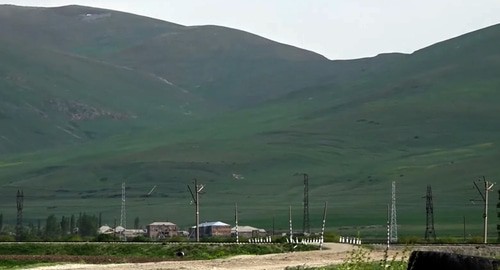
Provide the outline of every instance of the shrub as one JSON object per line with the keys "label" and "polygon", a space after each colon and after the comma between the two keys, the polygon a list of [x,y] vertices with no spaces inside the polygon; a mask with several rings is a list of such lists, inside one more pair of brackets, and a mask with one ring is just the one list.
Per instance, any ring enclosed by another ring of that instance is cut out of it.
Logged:
{"label": "shrub", "polygon": [[107,242],[118,241],[120,240],[119,237],[113,234],[100,234],[96,237],[95,241],[100,242]]}
{"label": "shrub", "polygon": [[11,242],[15,241],[15,237],[11,235],[0,235],[0,242]]}

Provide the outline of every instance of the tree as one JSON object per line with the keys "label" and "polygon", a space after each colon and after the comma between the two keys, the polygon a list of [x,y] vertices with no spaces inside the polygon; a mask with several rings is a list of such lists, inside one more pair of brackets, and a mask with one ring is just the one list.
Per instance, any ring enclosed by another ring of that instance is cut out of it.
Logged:
{"label": "tree", "polygon": [[52,214],[47,217],[45,229],[45,238],[49,240],[53,240],[57,239],[60,235],[60,224],[58,223],[56,218],[55,215]]}
{"label": "tree", "polygon": [[33,222],[29,222],[27,231],[26,229],[25,232],[25,241],[40,241],[42,240],[36,226],[35,226]]}
{"label": "tree", "polygon": [[140,226],[139,223],[140,222],[139,217],[136,217],[134,220],[134,229],[139,229]]}
{"label": "tree", "polygon": [[81,214],[79,220],[78,218],[77,224],[79,224],[79,234],[84,237],[87,236],[94,236],[97,234],[98,226],[98,218],[94,215],[91,216],[85,213],[84,213],[82,214]]}
{"label": "tree", "polygon": [[75,221],[75,217],[72,213],[70,220],[70,230],[72,234],[73,232],[74,234],[76,225]]}
{"label": "tree", "polygon": [[69,234],[70,234],[70,222],[68,218],[64,216],[62,216],[60,224],[61,229],[61,233],[64,237],[65,236]]}
{"label": "tree", "polygon": [[41,225],[41,219],[37,219],[37,223],[36,234],[39,238],[40,237],[42,236]]}
{"label": "tree", "polygon": [[0,232],[2,232],[3,228],[3,213],[0,213]]}

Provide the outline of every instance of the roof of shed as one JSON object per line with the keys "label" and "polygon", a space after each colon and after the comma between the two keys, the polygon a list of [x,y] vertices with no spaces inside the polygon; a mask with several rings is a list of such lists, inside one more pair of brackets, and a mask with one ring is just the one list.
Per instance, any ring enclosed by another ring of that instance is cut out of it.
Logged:
{"label": "roof of shed", "polygon": [[150,225],[157,225],[155,226],[162,225],[166,225],[170,226],[175,225],[173,226],[177,225],[171,222],[154,222],[148,225],[152,226]]}
{"label": "roof of shed", "polygon": [[210,227],[210,226],[214,227],[223,226],[229,226],[231,225],[218,221],[214,222],[206,222],[199,224],[199,227]]}

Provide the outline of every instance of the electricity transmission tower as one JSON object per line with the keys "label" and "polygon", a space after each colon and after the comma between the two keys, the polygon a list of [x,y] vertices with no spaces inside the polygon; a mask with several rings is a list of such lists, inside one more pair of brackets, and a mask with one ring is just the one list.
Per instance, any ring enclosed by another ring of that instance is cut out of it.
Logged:
{"label": "electricity transmission tower", "polygon": [[303,234],[310,233],[309,213],[309,197],[308,184],[309,186],[308,174],[304,173],[303,175],[304,179],[304,200],[303,205],[304,203],[303,218]]}
{"label": "electricity transmission tower", "polygon": [[[484,176],[482,180],[478,180],[473,182],[481,197],[484,204],[484,213],[483,211],[484,225],[483,231],[484,233],[483,237],[483,241],[486,245],[487,241],[487,238],[488,234],[487,230],[488,222],[488,206],[489,200],[488,195],[489,191],[491,191],[494,185],[494,183],[492,183],[486,180]],[[481,190],[477,184],[477,182],[481,182],[480,181],[484,182],[484,191],[481,191]]]}
{"label": "electricity transmission tower", "polygon": [[429,239],[431,236],[434,241],[436,240],[436,236],[434,226],[433,204],[432,191],[431,186],[429,185],[427,186],[426,201],[426,223],[425,240],[427,241],[431,240]]}
{"label": "electricity transmission tower", "polygon": [[125,188],[125,184],[123,181],[121,188],[122,192],[121,201],[121,208],[120,225],[121,227],[126,228],[126,208],[125,210],[126,204],[126,199]]}
{"label": "electricity transmission tower", "polygon": [[17,206],[17,214],[16,233],[16,241],[21,241],[22,235],[22,227],[23,207],[23,198],[24,200],[23,191],[18,189],[16,198]]}
{"label": "electricity transmission tower", "polygon": [[389,238],[391,243],[395,243],[398,241],[397,230],[397,221],[396,200],[396,183],[394,180],[392,183],[392,190],[391,205],[390,226],[390,231],[389,229],[390,236]]}
{"label": "electricity transmission tower", "polygon": [[204,186],[200,184],[199,186],[196,179],[194,179],[194,190],[195,190],[194,194],[190,186],[188,184],[188,190],[190,191],[193,201],[194,204],[195,202],[195,222],[196,222],[195,226],[196,242],[199,242],[199,195],[202,190],[203,190]]}
{"label": "electricity transmission tower", "polygon": [[499,203],[497,205],[497,213],[499,220],[499,224],[497,224],[498,240],[499,243],[500,241],[500,188],[498,191],[499,199]]}
{"label": "electricity transmission tower", "polygon": [[305,234],[310,233],[309,211],[309,187],[308,189],[309,183],[308,174],[306,173],[296,173],[293,175],[303,175],[304,186],[303,207],[303,233]]}

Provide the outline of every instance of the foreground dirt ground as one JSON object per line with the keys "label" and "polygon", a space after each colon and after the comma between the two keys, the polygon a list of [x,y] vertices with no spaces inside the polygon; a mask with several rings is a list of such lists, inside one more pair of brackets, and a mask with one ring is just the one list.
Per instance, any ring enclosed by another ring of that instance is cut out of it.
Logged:
{"label": "foreground dirt ground", "polygon": [[[237,256],[223,259],[190,261],[171,261],[140,263],[116,264],[63,264],[59,265],[34,268],[39,270],[88,269],[116,270],[120,269],[129,270],[135,269],[144,270],[175,270],[179,269],[188,270],[199,270],[203,269],[220,270],[245,269],[250,270],[281,270],[287,267],[301,266],[308,267],[318,267],[335,264],[340,264],[345,261],[356,247],[348,244],[329,243],[325,243],[325,249],[321,251],[295,252],[289,253],[262,255],[249,255]],[[500,257],[500,245],[434,245],[430,246],[422,245],[413,245],[411,248],[399,246],[392,246],[388,254],[388,260],[397,259],[407,260],[411,250],[426,250],[448,252],[467,255],[487,257],[491,258]],[[375,245],[368,255],[372,260],[379,261],[383,259],[385,246],[383,245]]]}
{"label": "foreground dirt ground", "polygon": [[[150,263],[126,264],[89,265],[81,264],[67,264],[54,266],[34,268],[40,270],[85,269],[121,269],[160,270],[175,270],[179,269],[194,270],[208,269],[217,270],[242,269],[255,270],[281,270],[287,267],[299,266],[316,267],[342,263],[343,260],[349,256],[349,254],[355,247],[347,244],[327,243],[324,250],[319,251],[297,252],[279,254],[259,255],[245,255],[232,257],[223,259],[191,261],[170,261]],[[369,254],[374,259],[382,259],[383,255],[383,251],[374,251]]]}

